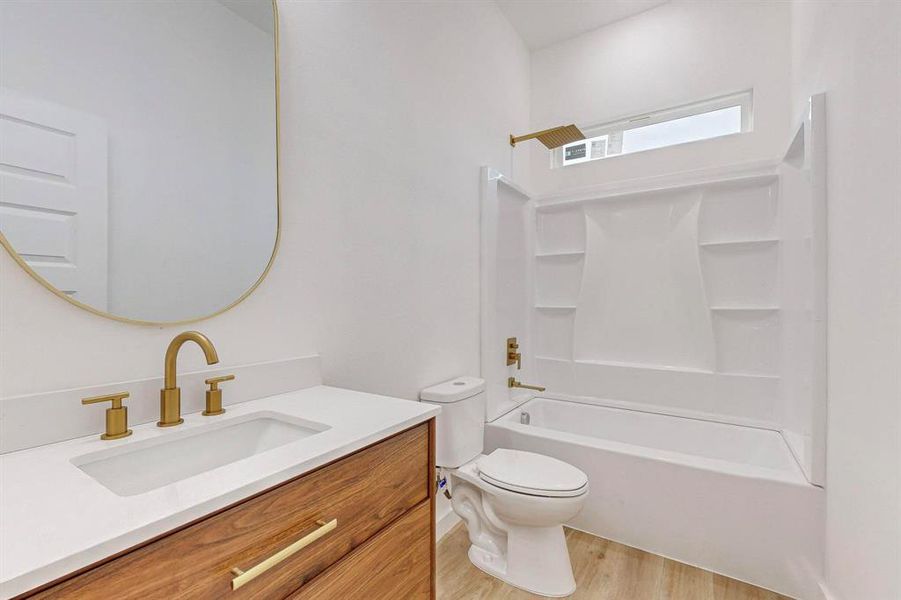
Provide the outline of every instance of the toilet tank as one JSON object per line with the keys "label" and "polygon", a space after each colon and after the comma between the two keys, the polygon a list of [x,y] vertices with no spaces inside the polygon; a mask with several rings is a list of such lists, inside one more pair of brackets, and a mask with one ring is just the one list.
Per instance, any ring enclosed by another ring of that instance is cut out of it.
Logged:
{"label": "toilet tank", "polygon": [[432,386],[421,391],[420,401],[441,406],[441,412],[436,418],[436,466],[456,469],[482,453],[484,440],[483,435],[485,415],[486,394],[484,380],[473,377],[460,377]]}

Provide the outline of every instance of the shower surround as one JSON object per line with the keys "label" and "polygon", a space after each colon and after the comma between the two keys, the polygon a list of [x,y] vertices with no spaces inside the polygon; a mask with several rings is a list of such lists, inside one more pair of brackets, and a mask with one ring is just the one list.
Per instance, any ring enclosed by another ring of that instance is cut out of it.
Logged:
{"label": "shower surround", "polygon": [[537,241],[534,319],[537,376],[555,393],[620,400],[673,413],[775,428],[779,421],[779,341],[780,335],[777,213],[778,179],[774,173],[727,180],[539,206],[537,214]]}
{"label": "shower surround", "polygon": [[[482,219],[482,373],[488,384],[487,444],[540,452],[575,463],[588,473],[596,497],[572,526],[801,598],[815,598],[822,571],[821,539],[825,477],[825,412],[826,222],[823,119],[824,98],[813,97],[783,159],[615,183],[534,198],[492,170],[483,170]],[[523,356],[523,370],[503,366],[503,340],[518,335]],[[539,399],[504,387],[507,376],[548,387]],[[761,452],[779,461],[780,469],[760,468]],[[519,411],[538,409],[527,426],[520,423]],[[745,445],[730,448],[730,439]]]}

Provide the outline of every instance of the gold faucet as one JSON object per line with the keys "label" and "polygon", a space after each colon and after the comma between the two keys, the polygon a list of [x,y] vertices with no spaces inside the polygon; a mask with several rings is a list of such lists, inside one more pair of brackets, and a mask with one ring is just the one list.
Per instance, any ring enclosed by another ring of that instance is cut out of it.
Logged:
{"label": "gold faucet", "polygon": [[192,341],[198,344],[204,352],[207,363],[211,365],[220,362],[217,353],[211,341],[204,335],[196,331],[187,331],[177,335],[170,343],[165,354],[165,368],[164,387],[161,391],[160,402],[160,421],[156,424],[160,427],[174,426],[184,422],[180,415],[180,389],[176,385],[177,369],[176,365],[178,352],[183,344],[188,341]]}
{"label": "gold faucet", "polygon": [[534,390],[541,392],[545,391],[546,387],[531,385],[524,384],[517,380],[513,377],[508,377],[508,388],[520,388]]}

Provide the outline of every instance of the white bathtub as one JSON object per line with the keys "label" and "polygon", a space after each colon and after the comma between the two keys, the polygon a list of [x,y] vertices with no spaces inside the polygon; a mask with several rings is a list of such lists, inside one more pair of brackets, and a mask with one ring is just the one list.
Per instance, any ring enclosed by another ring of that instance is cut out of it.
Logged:
{"label": "white bathtub", "polygon": [[[585,510],[568,525],[591,533],[805,600],[820,597],[817,585],[822,568],[823,490],[808,484],[779,432],[537,397],[486,426],[486,451],[501,447],[538,452],[562,459],[582,469],[589,477],[591,492]],[[530,425],[519,423],[522,412],[529,413]]]}

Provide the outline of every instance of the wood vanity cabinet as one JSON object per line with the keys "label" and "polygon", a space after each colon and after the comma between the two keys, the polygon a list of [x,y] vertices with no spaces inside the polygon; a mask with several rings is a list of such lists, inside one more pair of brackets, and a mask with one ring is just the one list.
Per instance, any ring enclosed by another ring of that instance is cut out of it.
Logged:
{"label": "wood vanity cabinet", "polygon": [[[114,598],[119,599],[246,598],[322,600],[327,599],[434,599],[434,420],[431,420],[257,495],[25,595],[29,598]],[[233,567],[245,571],[269,558],[335,518],[338,526],[237,589],[232,590]]]}

